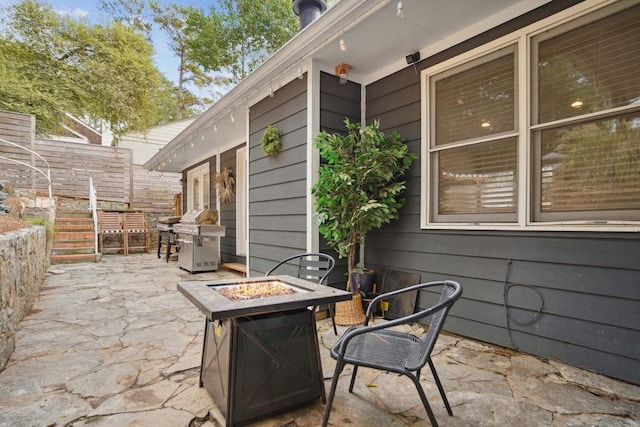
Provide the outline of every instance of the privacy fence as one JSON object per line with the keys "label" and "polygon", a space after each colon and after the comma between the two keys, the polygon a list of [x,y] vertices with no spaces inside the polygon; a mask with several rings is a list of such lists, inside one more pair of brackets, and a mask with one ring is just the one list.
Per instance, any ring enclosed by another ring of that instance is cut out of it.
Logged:
{"label": "privacy fence", "polygon": [[[0,139],[4,139],[36,152],[47,160],[50,170],[52,190],[54,197],[80,198],[89,198],[89,178],[92,177],[97,191],[98,201],[124,205],[134,209],[140,209],[150,213],[157,213],[169,215],[173,213],[175,195],[181,192],[180,174],[152,172],[146,171],[139,165],[134,165],[131,149],[35,138],[35,121],[33,116],[17,113],[0,111]],[[0,141],[0,156],[14,161],[10,161],[0,158],[0,180],[11,188],[18,189],[28,189],[45,193],[48,187],[48,181],[44,176],[25,165],[31,165],[46,171],[47,167],[46,163],[29,152]]]}

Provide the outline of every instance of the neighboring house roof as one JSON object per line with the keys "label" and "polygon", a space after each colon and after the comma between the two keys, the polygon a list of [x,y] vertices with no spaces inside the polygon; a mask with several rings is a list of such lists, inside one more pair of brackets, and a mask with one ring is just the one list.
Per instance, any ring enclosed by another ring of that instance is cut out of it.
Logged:
{"label": "neighboring house roof", "polygon": [[[222,98],[143,166],[149,170],[155,169],[173,172],[179,172],[213,155],[220,149],[245,142],[249,107],[270,94],[270,90],[277,90],[304,72],[317,69],[333,74],[337,64],[346,63],[352,66],[348,79],[366,85],[408,66],[406,56],[419,51],[423,59],[547,3],[551,0],[472,0],[448,2],[413,1],[404,3],[404,19],[397,18],[397,0],[352,0],[339,2],[294,37]],[[343,38],[347,50],[341,50],[338,43]]]}
{"label": "neighboring house roof", "polygon": [[146,133],[134,132],[121,135],[118,139],[117,146],[124,148],[128,148],[132,150],[134,164],[144,164],[162,148],[196,120],[196,117],[192,117],[154,126],[148,129]]}
{"label": "neighboring house roof", "polygon": [[68,113],[64,113],[66,122],[62,123],[63,133],[55,135],[48,135],[47,138],[52,140],[79,143],[101,145],[110,145],[113,134],[107,125],[103,131],[98,130],[82,119],[76,117]]}

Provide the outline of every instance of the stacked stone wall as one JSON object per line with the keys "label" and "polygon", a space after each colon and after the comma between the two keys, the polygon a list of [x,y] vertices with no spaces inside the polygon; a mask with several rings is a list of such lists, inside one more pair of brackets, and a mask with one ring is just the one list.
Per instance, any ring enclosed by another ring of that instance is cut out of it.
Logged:
{"label": "stacked stone wall", "polygon": [[15,334],[19,323],[32,307],[37,298],[49,264],[49,247],[44,226],[34,226],[11,232],[0,234],[0,370],[4,369],[15,347]]}

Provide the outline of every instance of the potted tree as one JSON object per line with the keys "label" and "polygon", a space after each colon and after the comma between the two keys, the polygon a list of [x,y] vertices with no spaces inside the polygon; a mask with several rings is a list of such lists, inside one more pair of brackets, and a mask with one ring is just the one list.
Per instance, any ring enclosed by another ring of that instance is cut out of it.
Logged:
{"label": "potted tree", "polygon": [[[351,304],[359,309],[352,322],[344,321],[340,324],[355,324],[364,320],[359,290],[351,274],[364,271],[364,254],[363,245],[368,232],[399,217],[399,210],[405,204],[402,195],[405,185],[403,177],[417,156],[409,151],[401,136],[397,132],[387,135],[380,131],[379,121],[375,121],[366,127],[345,119],[346,133],[329,134],[323,130],[314,140],[323,161],[319,167],[318,180],[311,190],[316,202],[316,219],[321,233],[340,258],[346,257],[348,271],[347,288],[355,294],[352,302],[338,303],[336,309],[336,321],[340,321],[338,313],[341,305]],[[359,262],[355,261],[359,251]]]}

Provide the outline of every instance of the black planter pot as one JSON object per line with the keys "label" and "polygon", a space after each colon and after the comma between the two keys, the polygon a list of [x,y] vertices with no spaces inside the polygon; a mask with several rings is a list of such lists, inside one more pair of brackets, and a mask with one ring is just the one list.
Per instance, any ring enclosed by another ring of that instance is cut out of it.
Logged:
{"label": "black planter pot", "polygon": [[366,293],[374,292],[375,275],[375,271],[366,269],[365,268],[364,273],[352,273],[351,277],[352,279],[351,283],[353,288],[352,291],[355,292],[362,291]]}
{"label": "black planter pot", "polygon": [[[380,295],[379,293],[375,292],[365,292],[365,294],[363,297],[363,309],[366,311],[372,300],[376,297]],[[374,316],[382,316],[383,314],[382,308],[380,302],[376,307],[372,309],[371,314]]]}

